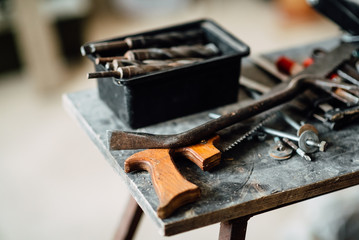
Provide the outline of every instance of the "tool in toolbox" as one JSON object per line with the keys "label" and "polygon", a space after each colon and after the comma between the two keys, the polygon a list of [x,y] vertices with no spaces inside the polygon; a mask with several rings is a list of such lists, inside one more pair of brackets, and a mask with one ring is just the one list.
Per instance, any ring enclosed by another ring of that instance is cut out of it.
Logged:
{"label": "tool in toolbox", "polygon": [[130,50],[125,53],[124,57],[129,60],[139,60],[139,61],[151,59],[158,60],[172,59],[185,58],[207,58],[215,56],[221,53],[214,43],[210,43],[205,45],[192,45],[176,46],[169,48],[158,48],[138,49]]}
{"label": "tool in toolbox", "polygon": [[175,67],[191,64],[202,60],[198,59],[196,59],[190,60],[186,59],[188,60],[166,61],[156,62],[152,61],[147,64],[134,65],[130,66],[121,66],[116,68],[116,70],[112,71],[105,71],[89,73],[87,78],[104,78],[113,77],[121,79],[125,78],[129,78],[140,75],[157,71],[169,69]]}
{"label": "tool in toolbox", "polygon": [[[88,74],[88,78],[100,78],[113,77],[122,79],[123,78],[130,78],[136,76],[180,66],[197,62],[202,60],[205,58],[209,58],[218,55],[220,51],[213,43],[210,43],[205,45],[177,46],[169,48],[160,48],[138,49],[127,51],[123,56],[112,58],[99,58],[95,60],[101,62],[112,59],[112,65],[113,71],[107,71],[91,73]],[[125,66],[129,64],[133,66]]]}
{"label": "tool in toolbox", "polygon": [[111,55],[121,54],[125,53],[128,49],[135,49],[151,47],[168,47],[177,45],[192,44],[196,44],[205,42],[205,38],[204,33],[201,29],[193,29],[195,30],[181,31],[175,31],[157,34],[150,36],[140,36],[128,37],[123,40],[119,41],[92,43],[88,45],[80,47],[81,52],[83,56],[93,53],[111,53]]}
{"label": "tool in toolbox", "polygon": [[169,48],[159,48],[135,49],[127,51],[123,56],[113,57],[97,58],[96,62],[102,63],[107,60],[112,60],[112,64],[105,68],[112,70],[113,71],[107,71],[91,73],[88,74],[88,78],[104,78],[113,77],[122,79],[123,78],[132,78],[132,77],[158,71],[193,63],[203,60],[205,58],[209,58],[218,55],[220,52],[218,48],[212,43],[204,45],[196,45],[176,46]]}

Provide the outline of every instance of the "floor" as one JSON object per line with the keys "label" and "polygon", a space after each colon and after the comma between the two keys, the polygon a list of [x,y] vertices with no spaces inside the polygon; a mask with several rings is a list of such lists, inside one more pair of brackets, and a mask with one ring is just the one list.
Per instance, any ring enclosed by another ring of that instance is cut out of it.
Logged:
{"label": "floor", "polygon": [[[103,157],[76,122],[63,110],[61,99],[63,93],[76,91],[96,87],[94,80],[86,80],[86,74],[94,69],[86,58],[68,69],[66,80],[54,89],[38,90],[27,78],[26,72],[5,73],[0,76],[0,239],[12,240],[21,239],[111,239],[124,210],[129,193],[119,177],[106,162]],[[85,32],[86,41],[103,39],[202,18],[211,18],[239,38],[251,46],[252,54],[293,46],[319,40],[338,35],[339,31],[335,25],[320,16],[305,17],[301,16],[291,19],[275,5],[271,5],[266,1],[252,0],[230,1],[215,1],[170,1],[177,4],[174,11],[172,4],[164,13],[155,8],[147,8],[146,14],[138,15],[139,7],[130,10],[128,1],[123,1],[121,6],[113,5],[112,12],[107,14],[102,8],[88,20]],[[333,231],[328,223],[334,216],[323,219],[322,214],[340,202],[352,202],[353,196],[358,196],[358,187],[349,189],[254,217],[249,222],[247,239],[329,239],[320,237]],[[217,239],[219,224],[166,238],[159,235],[154,224],[145,216],[134,239]],[[119,7],[127,11],[118,12]]]}

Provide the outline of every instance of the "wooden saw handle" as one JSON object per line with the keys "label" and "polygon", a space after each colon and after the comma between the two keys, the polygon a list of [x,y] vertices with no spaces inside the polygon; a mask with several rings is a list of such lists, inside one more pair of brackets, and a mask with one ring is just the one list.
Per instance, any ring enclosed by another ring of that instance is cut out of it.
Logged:
{"label": "wooden saw handle", "polygon": [[187,147],[179,148],[173,150],[174,153],[183,155],[194,163],[204,171],[207,171],[218,165],[220,162],[221,157],[221,153],[214,145],[219,139],[219,138],[218,134],[216,136],[210,139],[205,141],[201,141],[200,143]]}
{"label": "wooden saw handle", "polygon": [[[125,173],[137,170],[145,170],[149,172],[157,195],[159,199],[159,205],[157,209],[157,216],[162,219],[167,217],[180,207],[186,204],[197,200],[200,196],[200,189],[195,184],[191,183],[184,178],[173,163],[172,156],[174,153],[184,155],[197,164],[211,168],[211,162],[213,165],[218,164],[221,155],[218,149],[213,146],[213,141],[220,138],[216,137],[204,143],[204,142],[196,145],[179,149],[149,149],[134,154],[125,160]],[[212,159],[207,163],[208,159]]]}

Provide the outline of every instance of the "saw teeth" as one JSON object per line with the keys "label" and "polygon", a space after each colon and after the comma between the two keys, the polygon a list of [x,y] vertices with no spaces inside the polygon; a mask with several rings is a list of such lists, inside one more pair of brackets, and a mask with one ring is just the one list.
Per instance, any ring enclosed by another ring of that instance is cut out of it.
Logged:
{"label": "saw teeth", "polygon": [[224,151],[225,152],[230,150],[253,134],[257,131],[265,124],[271,120],[278,115],[277,111],[276,113],[273,113],[265,117],[264,118],[264,119],[253,128],[247,132],[242,136],[227,147]]}

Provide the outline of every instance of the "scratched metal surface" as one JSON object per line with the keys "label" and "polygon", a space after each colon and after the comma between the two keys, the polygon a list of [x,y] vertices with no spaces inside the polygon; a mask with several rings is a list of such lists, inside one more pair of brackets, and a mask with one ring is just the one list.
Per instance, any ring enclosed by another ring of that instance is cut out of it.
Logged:
{"label": "scratched metal surface", "polygon": [[[157,217],[156,212],[158,201],[149,176],[147,172],[124,173],[123,168],[125,159],[139,150],[115,151],[109,151],[107,143],[107,131],[112,129],[129,130],[111,111],[99,98],[96,89],[88,90],[64,95],[64,105],[70,115],[74,116],[103,154],[108,162],[112,165],[127,184],[132,195],[137,201],[144,211],[158,225],[160,233],[167,235],[171,235],[190,230],[233,218],[257,213],[326,193],[359,183],[359,125],[353,124],[342,130],[335,132],[331,132],[321,125],[314,123],[319,130],[321,139],[328,141],[330,145],[326,152],[317,152],[310,155],[316,160],[308,163],[296,155],[285,161],[276,161],[270,158],[267,153],[274,140],[269,137],[262,141],[254,140],[243,142],[232,150],[223,154],[221,164],[210,172],[204,172],[191,162],[183,159],[176,159],[175,162],[181,173],[191,182],[199,186],[201,190],[201,196],[200,200],[182,207],[169,218],[162,220]],[[199,125],[209,120],[208,112],[201,113],[144,128],[137,130],[151,133],[166,134],[182,132]],[[243,68],[243,74],[250,77],[259,78],[270,83],[274,82],[246,61]],[[313,46],[287,51],[282,52],[299,60],[307,57]],[[237,109],[244,101],[217,109],[212,111],[220,114]],[[268,124],[274,128],[289,129],[279,118]],[[330,48],[334,44],[332,41],[323,46]],[[272,57],[282,53],[278,52],[267,56]]]}

